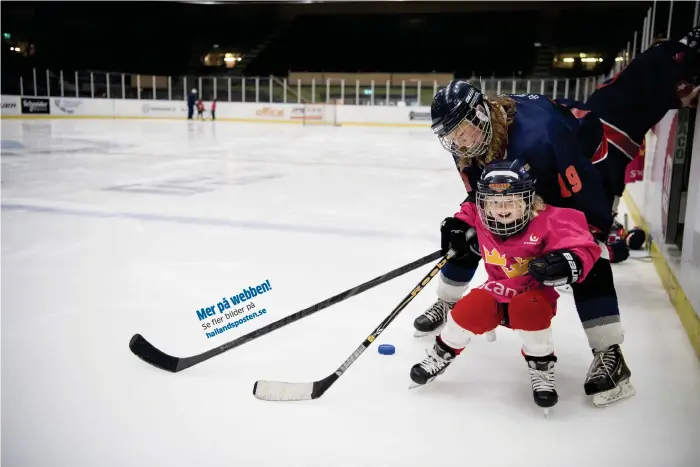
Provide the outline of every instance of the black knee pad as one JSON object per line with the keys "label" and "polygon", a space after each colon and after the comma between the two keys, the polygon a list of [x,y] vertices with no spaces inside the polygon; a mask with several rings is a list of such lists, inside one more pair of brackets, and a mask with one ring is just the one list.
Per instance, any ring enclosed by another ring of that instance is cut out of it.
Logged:
{"label": "black knee pad", "polygon": [[451,265],[452,264],[461,268],[474,269],[478,268],[479,263],[482,257],[470,252],[459,258],[454,258],[449,261]]}
{"label": "black knee pad", "polygon": [[596,262],[584,281],[580,283],[571,284],[575,301],[580,302],[603,297],[616,296],[612,269],[609,261],[605,258],[600,257]]}

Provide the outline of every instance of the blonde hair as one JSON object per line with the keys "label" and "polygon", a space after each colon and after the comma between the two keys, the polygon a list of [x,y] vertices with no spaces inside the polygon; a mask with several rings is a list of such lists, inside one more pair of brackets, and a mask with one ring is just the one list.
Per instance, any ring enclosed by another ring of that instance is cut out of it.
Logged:
{"label": "blonde hair", "polygon": [[539,195],[535,195],[533,199],[532,210],[532,218],[536,217],[539,213],[545,210],[546,210],[547,205],[544,201]]}
{"label": "blonde hair", "polygon": [[516,113],[515,102],[513,99],[507,96],[498,96],[492,101],[487,101],[491,111],[492,139],[484,159],[479,161],[481,165],[485,165],[495,160],[502,158],[507,146],[508,138],[508,129]]}
{"label": "blonde hair", "polygon": [[[477,158],[478,164],[482,167],[495,160],[501,159],[507,146],[508,138],[508,129],[516,113],[515,102],[513,99],[505,95],[501,95],[492,100],[485,101],[489,108],[491,116],[491,121],[492,135],[490,144],[485,154]],[[472,163],[471,159],[463,156],[458,163],[459,172]]]}

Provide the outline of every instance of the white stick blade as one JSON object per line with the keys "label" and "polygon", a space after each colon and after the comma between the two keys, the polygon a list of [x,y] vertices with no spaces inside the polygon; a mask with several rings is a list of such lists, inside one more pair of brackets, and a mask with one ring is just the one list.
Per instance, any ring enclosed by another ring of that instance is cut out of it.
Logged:
{"label": "white stick blade", "polygon": [[312,400],[313,383],[296,383],[269,381],[256,381],[253,392],[255,397],[261,400],[272,401],[289,401]]}

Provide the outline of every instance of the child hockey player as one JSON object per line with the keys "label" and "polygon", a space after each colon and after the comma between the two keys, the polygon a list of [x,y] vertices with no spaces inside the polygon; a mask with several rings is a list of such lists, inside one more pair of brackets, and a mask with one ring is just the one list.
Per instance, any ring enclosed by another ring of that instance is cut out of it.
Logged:
{"label": "child hockey player", "polygon": [[[522,339],[522,353],[528,365],[535,403],[546,410],[559,401],[554,379],[554,364],[557,360],[554,354],[551,322],[556,313],[556,302],[559,295],[553,287],[582,281],[601,255],[601,247],[591,235],[585,216],[580,211],[546,205],[534,192],[535,180],[529,173],[530,167],[517,160],[496,162],[487,166],[477,184],[476,203],[465,202],[455,217],[446,219],[445,224],[454,221],[474,225],[488,277],[487,281],[456,302],[449,314],[445,325],[425,359],[411,368],[410,376],[415,386],[427,384],[444,372],[454,358],[461,353],[474,336],[488,333],[501,325],[517,331]],[[452,249],[470,254],[468,245],[453,245]]]}
{"label": "child hockey player", "polygon": [[202,99],[197,100],[197,118],[201,120],[204,120],[204,112],[205,108],[204,103]]}

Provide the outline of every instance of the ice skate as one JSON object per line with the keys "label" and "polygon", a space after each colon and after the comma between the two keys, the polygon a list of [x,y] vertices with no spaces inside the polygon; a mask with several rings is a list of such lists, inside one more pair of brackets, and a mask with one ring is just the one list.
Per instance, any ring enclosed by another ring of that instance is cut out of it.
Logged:
{"label": "ice skate", "polygon": [[422,386],[431,382],[438,376],[444,372],[456,355],[455,351],[443,343],[437,336],[434,344],[431,349],[426,349],[427,357],[417,364],[412,367],[410,372],[410,376],[413,383],[408,387],[411,389]]}
{"label": "ice skate", "polygon": [[544,409],[545,416],[547,416],[550,408],[554,406],[558,401],[558,394],[556,390],[554,375],[554,368],[557,358],[553,355],[542,357],[525,356],[528,365],[533,393],[534,402],[540,407]]}
{"label": "ice skate", "polygon": [[455,302],[448,302],[441,299],[438,299],[432,306],[421,315],[414,320],[414,329],[415,327],[414,337],[423,337],[429,335],[435,335],[439,333],[446,323],[448,313],[454,306]]}
{"label": "ice skate", "polygon": [[587,395],[592,396],[593,404],[597,407],[602,407],[631,397],[635,395],[636,391],[630,382],[631,372],[627,366],[623,356],[619,345],[614,345],[602,351],[594,352],[594,359],[591,365],[584,385],[584,389]]}

